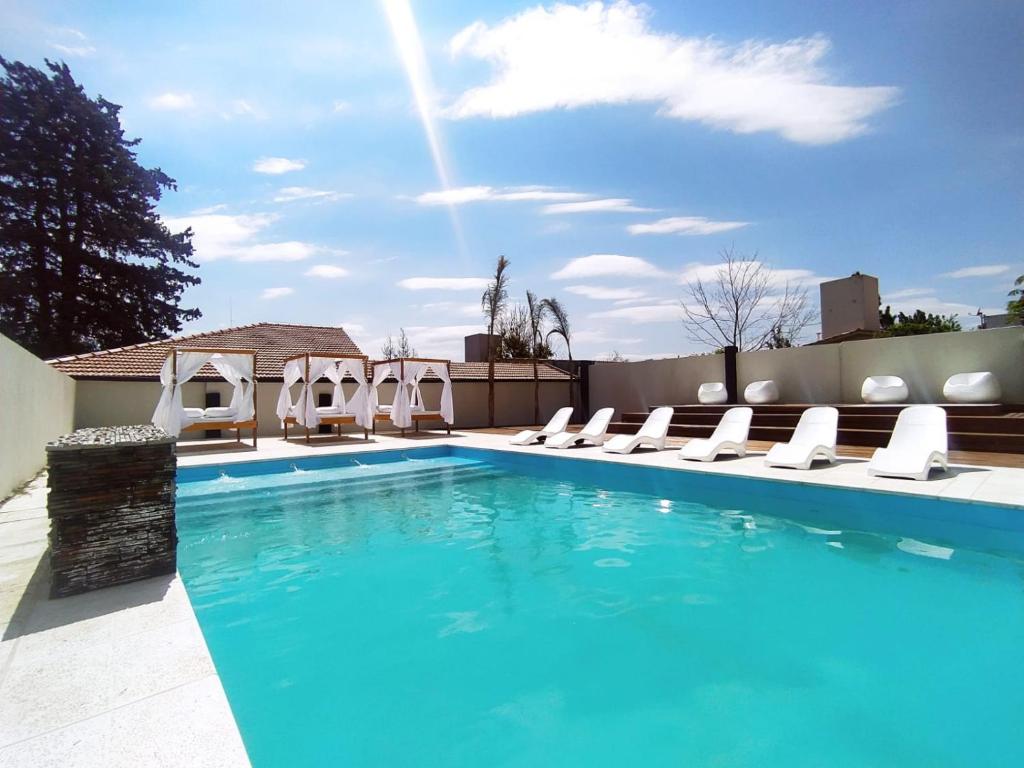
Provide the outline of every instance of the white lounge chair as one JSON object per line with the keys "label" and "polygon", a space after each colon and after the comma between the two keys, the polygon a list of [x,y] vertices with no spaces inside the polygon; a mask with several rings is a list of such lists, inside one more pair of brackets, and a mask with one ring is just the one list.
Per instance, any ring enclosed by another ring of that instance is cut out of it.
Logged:
{"label": "white lounge chair", "polygon": [[998,380],[992,372],[986,371],[982,372],[960,373],[949,377],[943,386],[943,395],[948,401],[956,403],[998,403],[1001,397],[1001,388]]}
{"label": "white lounge chair", "polygon": [[749,383],[744,391],[744,399],[747,403],[756,404],[767,404],[777,402],[780,396],[777,384],[774,380],[762,380]]}
{"label": "white lounge chair", "polygon": [[564,449],[581,442],[588,442],[596,446],[603,445],[607,437],[607,430],[614,413],[614,408],[603,408],[598,410],[583,428],[579,432],[573,433],[565,431],[560,432],[547,438],[544,444],[548,448]]}
{"label": "white lounge chair", "polygon": [[699,403],[704,404],[723,404],[727,402],[728,396],[726,385],[721,382],[705,382],[699,386],[697,395]]}
{"label": "white lounge chair", "polygon": [[559,409],[542,430],[523,430],[508,441],[514,445],[528,445],[542,441],[551,436],[565,431],[573,412],[571,407],[564,407]]}
{"label": "white lounge chair", "polygon": [[711,436],[705,439],[701,438],[692,439],[680,449],[678,458],[708,462],[713,461],[721,451],[730,450],[740,457],[745,456],[749,429],[753,412],[752,408],[740,406],[728,409],[723,415]]}
{"label": "white lounge chair", "polygon": [[887,447],[876,449],[868,466],[868,475],[900,477],[918,480],[926,480],[934,463],[938,463],[943,469],[948,469],[946,412],[940,407],[932,405],[920,405],[901,409]]}
{"label": "white lounge chair", "polygon": [[836,451],[838,411],[835,407],[812,407],[803,412],[789,442],[774,444],[764,459],[767,466],[808,470],[815,459],[822,458],[833,464],[836,460]]}
{"label": "white lounge chair", "polygon": [[648,446],[660,451],[664,449],[668,431],[675,410],[671,407],[663,406],[653,410],[635,435],[616,434],[601,446],[605,452],[627,454],[640,446]]}
{"label": "white lounge chair", "polygon": [[861,395],[864,402],[872,404],[901,403],[909,397],[909,390],[904,380],[898,376],[886,375],[870,376],[865,379],[862,385]]}

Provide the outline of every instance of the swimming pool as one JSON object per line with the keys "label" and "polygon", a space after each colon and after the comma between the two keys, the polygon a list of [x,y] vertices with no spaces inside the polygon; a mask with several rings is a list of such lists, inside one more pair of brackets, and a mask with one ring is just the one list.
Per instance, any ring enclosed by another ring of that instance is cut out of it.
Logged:
{"label": "swimming pool", "polygon": [[1024,755],[1018,727],[1024,706],[1024,673],[1019,662],[1024,625],[1024,515],[1017,509],[498,451],[437,447],[178,470],[179,567],[254,765],[649,765],[866,766],[1021,765]]}

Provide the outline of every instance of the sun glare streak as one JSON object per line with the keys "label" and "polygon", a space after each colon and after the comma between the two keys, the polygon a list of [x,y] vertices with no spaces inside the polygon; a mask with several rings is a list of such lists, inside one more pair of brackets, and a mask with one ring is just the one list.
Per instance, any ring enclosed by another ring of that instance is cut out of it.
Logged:
{"label": "sun glare streak", "polygon": [[[445,190],[451,190],[451,177],[438,129],[434,119],[433,98],[434,93],[429,68],[416,21],[409,0],[381,0],[384,8],[397,50],[405,70],[441,186]],[[449,203],[449,212],[461,257],[465,260],[467,253],[456,206]]]}

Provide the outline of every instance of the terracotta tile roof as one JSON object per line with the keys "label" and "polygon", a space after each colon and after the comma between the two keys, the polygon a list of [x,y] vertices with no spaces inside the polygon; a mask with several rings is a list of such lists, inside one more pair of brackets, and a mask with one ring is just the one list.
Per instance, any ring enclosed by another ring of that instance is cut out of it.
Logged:
{"label": "terracotta tile roof", "polygon": [[[268,323],[248,325],[50,360],[50,364],[75,379],[157,380],[160,368],[171,349],[186,347],[252,349],[257,351],[257,376],[264,381],[281,381],[284,362],[287,357],[307,351],[317,352],[328,351],[358,355],[362,352],[342,328]],[[519,361],[498,361],[495,366],[495,379],[506,381],[533,381],[532,363]],[[453,381],[487,381],[487,362],[452,362],[450,367]],[[566,381],[568,374],[551,365],[542,362],[537,373],[542,381]],[[222,378],[208,365],[194,379],[198,381],[218,381]]]}
{"label": "terracotta tile roof", "polygon": [[[496,361],[495,366],[495,379],[504,381],[515,380],[533,381],[533,368],[531,362],[511,361]],[[484,362],[453,362],[449,365],[453,380],[466,381],[487,381],[488,375],[488,364]],[[560,369],[550,364],[542,362],[538,364],[538,378],[542,381],[568,381],[568,374]]]}
{"label": "terracotta tile roof", "polygon": [[[281,379],[285,357],[308,351],[331,351],[360,355],[361,351],[342,328],[268,323],[259,323],[219,330],[51,360],[51,365],[75,379],[126,379],[153,380],[158,378],[160,368],[171,349],[185,347],[250,349],[257,351],[257,376],[261,379]],[[221,380],[219,374],[207,365],[195,380]]]}

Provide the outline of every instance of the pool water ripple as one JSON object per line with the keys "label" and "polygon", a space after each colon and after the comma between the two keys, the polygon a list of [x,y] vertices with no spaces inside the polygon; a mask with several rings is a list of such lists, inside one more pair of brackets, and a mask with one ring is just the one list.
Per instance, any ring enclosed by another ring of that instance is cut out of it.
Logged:
{"label": "pool water ripple", "polygon": [[843,516],[818,499],[802,507],[790,496],[753,495],[748,507],[682,486],[650,488],[593,472],[571,478],[465,457],[433,457],[182,483],[179,493],[179,566],[255,766],[378,765],[560,765],[955,766],[1024,764],[1024,744],[1018,737],[1024,685],[1019,656],[1024,633],[1024,570],[1021,560],[925,535],[909,522],[906,531],[881,533],[857,527],[869,512],[852,509],[850,527],[835,525]]}

